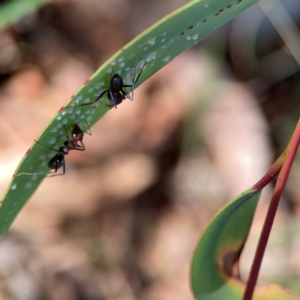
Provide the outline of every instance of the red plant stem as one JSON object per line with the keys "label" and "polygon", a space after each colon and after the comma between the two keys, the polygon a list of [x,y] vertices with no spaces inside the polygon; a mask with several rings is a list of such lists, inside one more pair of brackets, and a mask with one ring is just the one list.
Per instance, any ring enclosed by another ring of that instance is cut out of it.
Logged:
{"label": "red plant stem", "polygon": [[285,161],[284,161],[277,181],[275,186],[274,191],[265,221],[259,241],[252,266],[244,295],[243,300],[251,300],[253,295],[262,261],[267,244],[270,234],[274,220],[281,196],[284,188],[295,156],[299,145],[300,137],[300,120],[299,120],[293,135],[287,148],[284,153],[285,155]]}
{"label": "red plant stem", "polygon": [[254,184],[252,188],[257,191],[261,190],[262,189],[267,185],[278,175],[281,170],[285,157],[286,152],[284,151],[282,154],[275,162],[271,167],[269,171],[255,184]]}

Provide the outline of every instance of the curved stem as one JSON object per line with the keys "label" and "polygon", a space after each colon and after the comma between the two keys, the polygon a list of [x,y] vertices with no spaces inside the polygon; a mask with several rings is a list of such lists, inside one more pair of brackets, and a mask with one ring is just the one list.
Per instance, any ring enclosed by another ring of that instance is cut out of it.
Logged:
{"label": "curved stem", "polygon": [[251,300],[253,295],[259,272],[262,261],[272,227],[280,199],[284,189],[291,167],[299,145],[300,137],[300,120],[299,120],[293,135],[291,139],[289,144],[283,154],[283,157],[285,157],[278,179],[275,186],[273,195],[270,204],[269,208],[262,231],[251,269],[249,277],[244,295],[243,300]]}

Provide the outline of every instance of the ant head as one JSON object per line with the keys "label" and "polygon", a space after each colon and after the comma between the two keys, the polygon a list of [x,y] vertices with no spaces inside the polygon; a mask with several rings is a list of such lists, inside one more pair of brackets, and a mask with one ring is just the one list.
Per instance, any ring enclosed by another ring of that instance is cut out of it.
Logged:
{"label": "ant head", "polygon": [[114,74],[111,78],[110,83],[110,89],[115,92],[117,92],[121,90],[123,86],[123,81],[122,77],[118,74]]}
{"label": "ant head", "polygon": [[71,131],[72,136],[72,140],[75,141],[82,141],[83,137],[83,133],[81,129],[77,123],[76,122],[73,126],[72,133]]}

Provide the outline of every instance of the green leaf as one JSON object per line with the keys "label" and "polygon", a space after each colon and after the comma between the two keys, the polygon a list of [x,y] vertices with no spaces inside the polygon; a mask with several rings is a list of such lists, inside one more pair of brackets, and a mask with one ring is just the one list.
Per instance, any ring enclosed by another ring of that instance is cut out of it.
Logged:
{"label": "green leaf", "polygon": [[[43,144],[58,149],[66,139],[64,125],[68,131],[76,121],[82,129],[86,131],[85,119],[91,126],[102,117],[108,110],[106,97],[92,105],[81,107],[69,107],[80,104],[94,101],[101,92],[109,87],[109,80],[112,72],[121,75],[126,83],[130,83],[135,65],[139,62],[139,67],[147,63],[136,87],[181,53],[196,44],[222,25],[230,20],[249,7],[255,4],[258,0],[206,0],[202,1],[193,1],[166,17],[136,38],[119,51],[93,74],[89,80],[79,90],[75,96],[71,98],[68,108],[60,110],[37,140]],[[40,175],[28,176],[22,175],[14,178],[10,184],[0,209],[0,236],[4,234],[9,227],[20,210],[42,181],[44,176]],[[56,153],[38,144],[34,143],[21,162],[16,173],[27,172],[33,173],[38,172],[50,172],[46,164]],[[116,113],[113,108],[111,113]]]}
{"label": "green leaf", "polygon": [[[220,211],[209,225],[203,234],[197,246],[192,259],[191,268],[191,285],[194,296],[198,300],[238,300],[242,299],[245,287],[245,284],[239,280],[239,275],[236,269],[242,249],[248,236],[257,204],[261,191],[256,191],[253,189],[249,189],[232,201]],[[299,297],[280,287],[272,284],[261,289],[257,289],[253,299],[258,300],[268,299],[273,300],[299,299]]]}
{"label": "green leaf", "polygon": [[0,30],[1,30],[10,25],[14,23],[23,17],[27,14],[32,12],[34,11],[45,4],[51,0],[25,0],[27,1],[21,0],[8,0],[1,4],[0,5]]}

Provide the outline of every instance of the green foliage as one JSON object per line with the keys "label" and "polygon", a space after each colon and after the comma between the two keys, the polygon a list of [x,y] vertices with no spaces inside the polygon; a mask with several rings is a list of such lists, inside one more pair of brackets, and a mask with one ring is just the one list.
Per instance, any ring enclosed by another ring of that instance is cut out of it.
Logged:
{"label": "green foliage", "polygon": [[[232,284],[226,284],[230,276],[226,275],[223,270],[231,271],[232,264],[238,256],[248,235],[255,210],[260,193],[249,190],[234,200],[221,210],[210,224],[202,236],[194,254],[191,267],[191,284],[194,295],[198,299],[241,299],[241,295]],[[226,261],[226,255],[228,258],[231,256],[232,261]]]}
{"label": "green foliage", "polygon": [[[41,134],[38,141],[53,148],[58,149],[66,139],[64,125],[69,133],[71,126],[76,122],[85,130],[86,126],[85,120],[91,125],[98,121],[108,110],[107,101],[100,101],[94,105],[79,107],[69,107],[76,105],[93,101],[104,90],[108,87],[111,72],[118,73],[125,79],[125,83],[130,83],[135,65],[139,62],[139,67],[146,63],[147,64],[136,87],[181,53],[196,44],[222,25],[230,20],[249,7],[255,4],[258,0],[206,0],[202,1],[193,1],[166,17],[133,40],[118,52],[94,73],[86,84],[80,88],[76,94],[70,101],[67,108],[60,110]],[[23,206],[40,184],[45,175],[36,175],[30,176],[23,175],[13,178],[4,197],[0,212],[0,236],[5,233]],[[39,172],[48,172],[47,163],[56,153],[38,144],[33,144],[21,162],[15,173],[26,172],[32,173]]]}
{"label": "green foliage", "polygon": [[1,4],[0,5],[0,30],[16,22],[27,14],[34,11],[48,2],[50,1],[48,0],[25,0],[27,1],[21,0],[8,0]]}
{"label": "green foliage", "polygon": [[[198,300],[238,300],[242,299],[245,287],[244,283],[239,280],[233,270],[235,265],[238,261],[242,250],[250,229],[257,204],[261,191],[256,191],[253,189],[249,189],[232,201],[216,215],[203,234],[195,250],[191,266],[191,285],[194,296]],[[275,285],[269,285],[260,290],[258,289],[254,295],[254,300],[294,299],[298,299],[297,296]]]}

